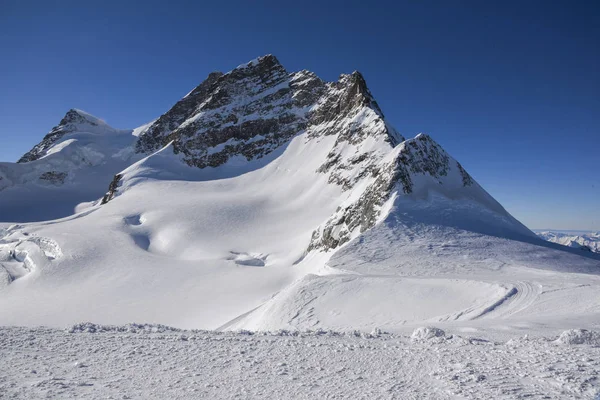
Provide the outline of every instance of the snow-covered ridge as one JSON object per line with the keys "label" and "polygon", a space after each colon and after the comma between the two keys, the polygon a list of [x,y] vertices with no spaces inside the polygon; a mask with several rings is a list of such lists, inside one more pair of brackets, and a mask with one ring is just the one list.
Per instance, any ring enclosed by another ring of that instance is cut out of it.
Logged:
{"label": "snow-covered ridge", "polygon": [[[398,206],[398,201],[404,197],[424,200],[437,193],[454,200],[471,199],[493,212],[507,217],[512,218],[489,194],[478,185],[459,163],[450,156],[428,135],[420,134],[413,139],[406,140],[398,145],[379,163],[371,164],[368,168],[358,169],[365,176],[363,180],[366,184],[353,191],[349,197],[324,224],[314,231],[309,249],[333,249],[351,240],[386,218],[391,209]],[[534,236],[529,230],[513,219],[514,231],[524,235]]]}
{"label": "snow-covered ridge", "polygon": [[57,126],[54,127],[43,139],[40,143],[35,146],[28,152],[23,155],[18,161],[20,163],[30,162],[44,157],[54,145],[66,135],[76,132],[97,133],[104,134],[120,132],[109,126],[102,120],[90,114],[78,109],[70,109]]}
{"label": "snow-covered ridge", "polygon": [[581,233],[577,234],[562,232],[545,231],[541,232],[537,232],[537,235],[547,241],[578,249],[585,251],[592,251],[600,254],[600,233],[598,232]]}

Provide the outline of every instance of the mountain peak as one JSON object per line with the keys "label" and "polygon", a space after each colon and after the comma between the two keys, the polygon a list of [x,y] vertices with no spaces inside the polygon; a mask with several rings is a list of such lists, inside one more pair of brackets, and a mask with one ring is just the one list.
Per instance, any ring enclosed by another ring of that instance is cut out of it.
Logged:
{"label": "mountain peak", "polygon": [[102,120],[84,111],[73,108],[68,110],[57,126],[53,127],[51,131],[43,138],[41,142],[36,145],[29,151],[22,156],[17,162],[21,163],[33,161],[45,156],[47,151],[62,138],[66,135],[77,131],[96,132],[112,131],[113,129]]}
{"label": "mountain peak", "polygon": [[288,74],[286,70],[276,57],[270,54],[268,54],[249,61],[249,62],[240,65],[225,75],[223,79],[235,81],[237,80],[250,79],[257,77],[261,82],[265,83],[277,81]]}
{"label": "mountain peak", "polygon": [[63,126],[75,124],[85,124],[94,126],[105,125],[107,124],[102,120],[82,110],[71,108],[65,115],[61,120],[58,126]]}
{"label": "mountain peak", "polygon": [[236,69],[253,68],[259,66],[267,66],[269,67],[278,65],[281,66],[281,64],[275,56],[271,54],[265,54],[267,55],[257,57],[257,58],[251,60],[244,64],[239,65]]}
{"label": "mountain peak", "polygon": [[173,152],[183,153],[185,162],[198,167],[216,167],[225,163],[232,157],[242,156],[248,160],[260,158],[276,149],[301,132],[308,130],[315,136],[339,135],[340,149],[347,140],[354,146],[370,136],[380,138],[390,145],[396,145],[401,138],[383,119],[383,114],[369,90],[362,74],[358,71],[341,75],[338,81],[328,83],[318,78],[314,73],[304,70],[289,74],[274,55],[268,54],[242,64],[225,74],[214,73],[163,115],[146,130],[136,145],[136,152],[149,154],[173,142]]}
{"label": "mountain peak", "polygon": [[[464,322],[467,327],[502,301],[499,320],[521,307],[512,300],[517,292],[536,300],[539,274],[532,270],[513,276],[523,265],[549,269],[548,287],[556,284],[561,267],[570,278],[579,274],[583,285],[597,268],[599,255],[572,250],[591,259],[579,265],[571,253],[551,264],[559,252],[543,253],[544,243],[511,216],[441,146],[425,133],[406,140],[384,119],[361,72],[355,71],[328,82],[307,71],[286,73],[275,57],[266,55],[224,74],[215,72],[160,117],[136,132],[110,130],[98,119],[78,109],[69,109],[60,124],[21,161],[37,161],[19,165],[0,162],[0,221],[24,222],[21,217],[39,212],[48,223],[0,228],[0,305],[0,322],[44,324],[39,315],[63,325],[93,315],[110,323],[135,319],[222,329],[279,329],[317,327],[348,329],[382,326],[397,329],[430,321]],[[414,314],[410,309],[436,291],[442,294]],[[545,310],[560,308],[564,302],[559,295]],[[362,316],[367,309],[386,312],[379,316]],[[214,303],[225,305],[217,314],[208,307]],[[426,283],[405,294],[418,280]]]}
{"label": "mountain peak", "polygon": [[346,93],[342,100],[341,106],[343,109],[348,108],[364,106],[370,107],[378,113],[382,118],[384,115],[376,101],[368,88],[365,78],[360,72],[356,70],[350,74],[342,74],[338,80],[338,84],[346,88]]}

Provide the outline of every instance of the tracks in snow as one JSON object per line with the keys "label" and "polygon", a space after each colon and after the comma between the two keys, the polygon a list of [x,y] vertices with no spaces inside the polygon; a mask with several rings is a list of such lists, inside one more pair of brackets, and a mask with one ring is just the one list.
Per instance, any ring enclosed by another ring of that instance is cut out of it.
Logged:
{"label": "tracks in snow", "polygon": [[496,319],[501,318],[507,318],[524,310],[531,306],[536,300],[542,292],[542,286],[537,283],[525,281],[518,281],[513,283],[513,288],[502,298],[493,304],[487,307],[478,315],[471,319],[488,318],[492,318]]}
{"label": "tracks in snow", "polygon": [[51,398],[71,399],[94,398],[199,398],[238,399],[279,398],[426,399],[592,399],[599,393],[600,385],[596,377],[600,364],[600,347],[587,345],[561,345],[546,338],[512,340],[508,342],[474,341],[456,336],[452,339],[412,342],[408,337],[392,335],[376,336],[321,334],[291,335],[287,332],[250,334],[148,329],[96,331],[67,331],[43,328],[0,328],[0,377],[0,398]]}

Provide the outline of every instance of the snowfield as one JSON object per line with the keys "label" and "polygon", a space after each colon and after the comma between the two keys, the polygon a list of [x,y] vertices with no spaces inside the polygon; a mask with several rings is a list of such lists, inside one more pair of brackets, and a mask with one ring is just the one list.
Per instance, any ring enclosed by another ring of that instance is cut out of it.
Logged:
{"label": "snowfield", "polygon": [[358,332],[338,333],[332,331],[255,333],[221,333],[206,331],[181,331],[161,326],[133,325],[118,327],[105,327],[92,324],[80,324],[66,330],[42,328],[0,328],[0,398],[121,399],[187,399],[191,398],[224,399],[252,398],[303,399],[325,398],[472,399],[592,399],[599,393],[600,340],[595,332],[568,331],[559,337],[541,338],[516,337],[504,342],[487,341],[473,336],[453,336],[436,329],[418,328],[411,337],[377,332],[362,335]]}

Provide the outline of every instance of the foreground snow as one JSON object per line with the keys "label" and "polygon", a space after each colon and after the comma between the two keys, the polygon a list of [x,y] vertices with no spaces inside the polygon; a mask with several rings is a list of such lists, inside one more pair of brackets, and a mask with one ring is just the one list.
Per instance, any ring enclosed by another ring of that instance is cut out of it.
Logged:
{"label": "foreground snow", "polygon": [[567,332],[559,337],[531,339],[523,337],[503,342],[491,342],[475,338],[445,336],[442,330],[418,329],[411,337],[379,334],[338,333],[321,331],[296,334],[284,331],[273,333],[220,333],[204,331],[182,331],[162,326],[131,325],[116,328],[82,324],[65,331],[45,328],[0,328],[0,398],[151,399],[194,398],[381,398],[422,399],[563,399],[594,398],[600,389],[596,374],[600,367],[600,344],[594,332]]}

